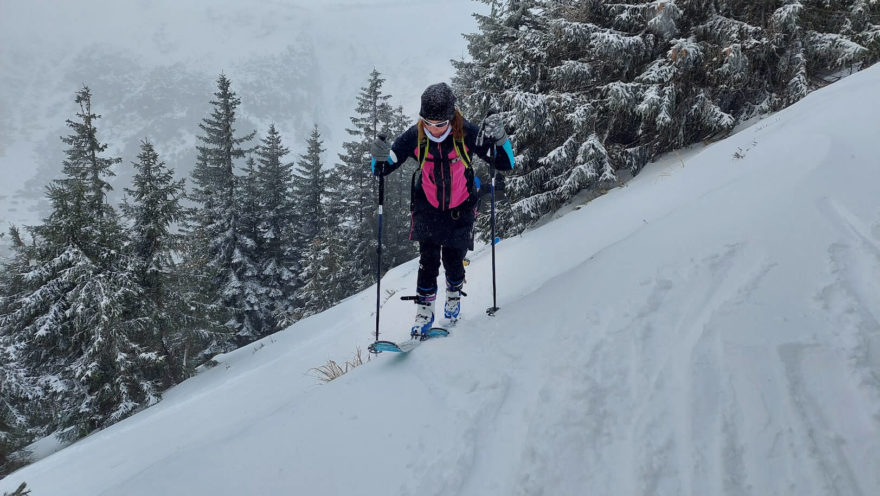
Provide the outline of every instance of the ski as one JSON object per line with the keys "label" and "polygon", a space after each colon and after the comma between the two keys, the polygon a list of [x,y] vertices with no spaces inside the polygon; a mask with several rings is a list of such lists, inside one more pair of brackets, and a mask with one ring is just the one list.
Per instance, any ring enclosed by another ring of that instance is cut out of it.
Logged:
{"label": "ski", "polygon": [[378,354],[384,351],[400,353],[407,353],[413,350],[423,342],[427,340],[439,337],[445,337],[449,335],[449,331],[443,328],[435,327],[429,330],[427,334],[418,339],[414,338],[400,343],[389,341],[380,340],[375,342],[367,348],[372,353]]}

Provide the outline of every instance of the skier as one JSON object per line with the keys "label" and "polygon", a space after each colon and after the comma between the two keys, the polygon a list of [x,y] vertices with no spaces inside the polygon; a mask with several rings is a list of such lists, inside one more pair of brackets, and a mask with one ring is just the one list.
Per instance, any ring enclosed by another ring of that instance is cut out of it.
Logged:
{"label": "skier", "polygon": [[[471,156],[478,155],[497,170],[510,171],[514,166],[514,154],[500,115],[490,114],[479,127],[465,120],[455,106],[456,97],[446,82],[428,86],[422,95],[418,122],[390,144],[383,139],[376,139],[371,147],[372,171],[376,176],[389,174],[398,168],[409,158],[415,159],[419,165],[413,176],[411,195],[411,226],[410,239],[419,242],[420,261],[417,279],[416,316],[411,332],[412,337],[418,337],[428,332],[434,321],[434,307],[440,263],[444,266],[446,281],[446,299],[444,314],[447,319],[457,319],[460,313],[460,300],[465,279],[464,259],[467,251],[473,249],[473,230],[479,196],[479,182],[471,166]],[[503,175],[497,174],[495,190],[503,189]]]}

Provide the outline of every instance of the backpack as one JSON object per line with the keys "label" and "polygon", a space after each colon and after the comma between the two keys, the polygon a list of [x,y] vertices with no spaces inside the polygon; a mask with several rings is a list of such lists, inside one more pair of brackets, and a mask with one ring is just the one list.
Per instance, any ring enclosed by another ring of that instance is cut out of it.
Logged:
{"label": "backpack", "polygon": [[[471,160],[464,139],[453,139],[454,148],[448,152],[447,157],[450,161],[450,171],[451,175],[446,184],[436,184],[434,180],[435,173],[434,168],[437,163],[429,153],[429,145],[427,137],[418,143],[415,152],[419,162],[419,167],[415,172],[412,179],[413,199],[415,198],[416,186],[420,185],[429,203],[434,207],[442,210],[453,209],[462,205],[471,198],[474,192],[473,179],[474,175],[471,165]],[[444,205],[445,199],[441,193],[445,193],[447,187],[451,188],[448,204]]]}

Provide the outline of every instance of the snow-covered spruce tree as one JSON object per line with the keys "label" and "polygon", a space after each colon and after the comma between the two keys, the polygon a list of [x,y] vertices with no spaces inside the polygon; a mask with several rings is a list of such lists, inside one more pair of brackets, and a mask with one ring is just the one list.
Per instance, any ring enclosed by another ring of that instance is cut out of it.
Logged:
{"label": "snow-covered spruce tree", "polygon": [[[20,447],[16,442],[12,440],[14,427],[11,427],[8,418],[8,413],[4,411],[0,407],[0,478],[4,477],[13,471],[10,455]],[[2,366],[4,365],[0,364],[0,373],[3,373]]]}
{"label": "snow-covered spruce tree", "polygon": [[541,216],[558,208],[580,191],[615,181],[620,169],[637,173],[648,160],[666,151],[726,134],[741,120],[788,105],[825,81],[828,75],[865,59],[868,52],[853,41],[857,35],[826,32],[829,28],[846,30],[845,23],[820,23],[815,19],[822,14],[846,20],[855,4],[851,1],[760,1],[662,0],[625,2],[522,0],[493,2],[493,15],[478,17],[480,32],[468,37],[472,62],[456,62],[455,86],[468,113],[482,116],[490,106],[503,112],[518,155],[517,168],[507,185],[512,204],[503,206],[498,225],[503,236],[518,233]]}
{"label": "snow-covered spruce tree", "polygon": [[876,0],[855,0],[850,10],[850,14],[849,19],[851,28],[854,32],[853,41],[865,47],[869,51],[864,58],[865,67],[880,61],[880,1]]}
{"label": "snow-covered spruce tree", "polygon": [[[26,463],[24,455],[20,450],[30,442],[33,437],[28,435],[28,427],[25,423],[29,417],[25,413],[30,401],[28,381],[21,377],[18,363],[10,349],[3,347],[0,351],[0,478],[4,477]],[[33,398],[39,398],[41,394],[37,391]]]}
{"label": "snow-covered spruce tree", "polygon": [[316,124],[306,143],[306,153],[299,156],[293,176],[293,208],[298,214],[295,224],[294,234],[300,242],[304,253],[321,231],[325,222],[323,203],[328,180],[327,173],[324,169],[322,155],[326,151],[323,147],[323,140]]}
{"label": "snow-covered spruce tree", "polygon": [[[24,375],[24,371],[18,361],[16,348],[8,336],[0,335],[0,479],[19,467],[20,460],[16,460],[15,453],[28,444],[31,438],[27,433],[28,407],[32,406],[42,398],[42,392],[33,386],[34,381]],[[6,281],[5,273],[0,273],[0,284]]]}
{"label": "snow-covered spruce tree", "polygon": [[141,145],[138,161],[132,163],[135,170],[132,188],[125,188],[127,196],[121,208],[129,221],[128,234],[128,251],[131,258],[135,279],[138,283],[138,303],[130,320],[134,327],[153,348],[160,351],[161,360],[156,360],[157,369],[154,373],[164,389],[181,381],[185,376],[185,368],[174,350],[178,337],[179,324],[183,319],[175,310],[178,296],[172,293],[172,274],[176,269],[174,254],[179,242],[179,236],[171,232],[171,225],[182,219],[182,209],[180,201],[184,193],[184,179],[175,180],[173,171],[162,162],[150,141],[144,140]]}
{"label": "snow-covered spruce tree", "polygon": [[230,80],[222,74],[218,77],[212,113],[199,125],[203,133],[199,138],[197,161],[191,176],[192,187],[188,196],[195,205],[189,212],[185,223],[187,248],[184,267],[188,272],[187,279],[191,284],[188,302],[191,309],[198,317],[195,327],[188,334],[192,345],[204,347],[200,350],[189,349],[186,354],[204,357],[245,343],[253,338],[252,330],[236,327],[244,320],[241,314],[245,306],[238,282],[236,265],[243,253],[247,252],[249,240],[239,233],[239,210],[237,206],[235,160],[244,158],[250,150],[242,146],[254,137],[255,132],[237,137],[235,127],[236,111],[241,101],[232,90]]}
{"label": "snow-covered spruce tree", "polygon": [[38,437],[44,435],[51,416],[44,411],[46,396],[36,377],[31,376],[23,364],[19,354],[22,347],[19,336],[12,327],[2,324],[3,317],[13,312],[17,304],[30,294],[28,283],[23,278],[30,270],[31,262],[36,256],[36,248],[33,244],[25,245],[18,227],[12,226],[9,232],[12,243],[12,256],[0,266],[0,477],[5,476],[25,462],[18,451]]}
{"label": "snow-covered spruce tree", "polygon": [[211,307],[213,300],[209,298],[214,288],[209,275],[200,264],[200,259],[193,253],[196,247],[189,243],[189,234],[182,236],[179,248],[180,258],[176,263],[176,270],[170,274],[169,285],[169,294],[173,294],[176,298],[168,301],[170,314],[174,315],[179,319],[175,322],[176,330],[173,336],[172,345],[174,356],[182,368],[185,377],[193,375],[199,366],[209,361],[213,355],[232,348],[231,342],[232,338],[231,332],[227,327],[215,324],[212,319],[218,317],[218,312]]}
{"label": "snow-covered spruce tree", "polygon": [[[36,245],[26,245],[22,237],[20,228],[16,226],[11,226],[8,233],[11,241],[12,253],[8,259],[0,258],[0,316],[6,315],[12,311],[17,301],[22,298],[27,289],[27,284],[23,277],[24,273],[28,271],[32,260],[36,255]],[[3,331],[11,331],[0,326],[0,340],[4,339]],[[0,341],[0,348],[3,348],[2,341]]]}
{"label": "snow-covered spruce tree", "polygon": [[239,344],[246,344],[272,332],[274,324],[271,290],[264,283],[266,279],[263,274],[263,239],[261,235],[265,214],[262,210],[263,200],[255,160],[252,156],[247,158],[243,176],[237,179],[236,195],[237,221],[236,231],[237,242],[231,265],[233,276],[224,291],[224,297],[229,301],[236,301],[236,306],[232,312],[232,327],[237,330]]}
{"label": "snow-covered spruce tree", "polygon": [[[695,28],[699,41],[720,51],[724,62],[716,72],[722,78],[732,72],[740,73],[738,85],[743,87],[743,93],[757,96],[744,103],[745,112],[730,112],[740,118],[746,118],[758,112],[777,110],[799,100],[811,91],[837,79],[836,73],[846,74],[868,60],[869,52],[857,42],[858,34],[851,27],[853,1],[788,1],[767,2],[760,10],[753,5],[723,4],[718,6],[717,15]],[[736,84],[729,88],[736,91]]]}
{"label": "snow-covered spruce tree", "polygon": [[[348,281],[344,278],[347,261],[343,243],[336,225],[330,222],[324,222],[317,236],[311,240],[304,255],[302,276],[303,286],[300,291],[297,318],[304,318],[321,312],[331,307],[352,293]],[[333,216],[328,209],[328,219],[332,220]]]}
{"label": "snow-covered spruce tree", "polygon": [[340,228],[346,215],[346,207],[333,196],[340,193],[329,189],[332,178],[323,169],[322,153],[324,152],[320,135],[316,126],[307,142],[307,151],[298,162],[294,185],[296,208],[301,215],[296,232],[296,237],[306,244],[302,245],[301,274],[302,286],[298,295],[297,319],[313,315],[329,308],[352,293],[350,275],[350,261],[346,236],[349,231]]}
{"label": "snow-covered spruce tree", "polygon": [[375,213],[378,199],[378,182],[370,171],[370,144],[380,134],[390,136],[393,109],[387,101],[392,97],[381,92],[385,80],[375,68],[370,74],[367,86],[362,88],[357,98],[356,115],[350,118],[353,126],[346,130],[353,140],[343,143],[344,152],[339,154],[340,161],[332,172],[330,182],[330,195],[339,211],[341,223],[334,228],[340,230],[347,255],[342,280],[346,281],[350,294],[360,290],[373,282],[376,261],[375,238],[377,226]]}
{"label": "snow-covered spruce tree", "polygon": [[300,256],[298,265],[301,269],[300,277],[302,286],[297,294],[296,305],[288,323],[321,311],[329,307],[336,300],[328,301],[335,296],[329,285],[328,274],[322,273],[325,261],[325,243],[330,241],[321,237],[329,233],[328,226],[332,224],[327,217],[328,211],[325,207],[328,175],[323,166],[323,142],[317,124],[307,140],[306,154],[301,154],[293,174],[293,192],[292,196],[293,208],[298,213],[292,235],[297,241],[297,249]]}
{"label": "snow-covered spruce tree", "polygon": [[156,401],[160,385],[147,371],[155,366],[158,353],[133,330],[130,320],[137,287],[130,258],[123,255],[123,230],[116,213],[105,199],[110,187],[106,179],[113,175],[112,167],[122,159],[102,157],[107,146],[99,142],[95,125],[98,116],[92,112],[90,90],[85,87],[75,95],[80,109],[77,121],[66,121],[73,133],[61,139],[68,147],[63,165],[63,177],[54,181],[47,189],[52,211],[42,225],[31,228],[36,244],[27,251],[30,262],[17,277],[25,285],[0,318],[3,335],[11,336],[18,364],[43,392],[42,413],[40,419],[29,419],[29,426],[44,419],[43,433],[63,432],[65,436],[75,438],[119,420],[143,405]]}
{"label": "snow-covered spruce tree", "polygon": [[[517,201],[512,205],[498,205],[498,233],[504,237],[520,231],[532,221],[554,208],[563,200],[552,201],[555,190],[546,185],[555,171],[537,162],[555,148],[557,142],[566,142],[563,134],[553,120],[546,95],[553,90],[548,81],[549,64],[548,60],[551,41],[548,13],[543,6],[546,2],[531,0],[505,2],[498,0],[482,0],[492,6],[490,15],[475,15],[479,29],[478,33],[466,35],[471,61],[452,61],[456,69],[453,85],[464,113],[472,119],[483,118],[490,110],[503,112],[517,152],[517,169],[507,182],[507,196]],[[486,221],[482,218],[477,221],[483,228]],[[508,99],[517,105],[505,106]],[[563,169],[568,170],[573,166],[565,164]]]}
{"label": "snow-covered spruce tree", "polygon": [[296,232],[302,214],[295,202],[293,194],[293,163],[283,161],[289,150],[282,143],[281,137],[274,125],[270,125],[266,136],[256,150],[257,166],[253,182],[258,223],[258,259],[260,266],[260,284],[265,295],[260,303],[260,312],[263,316],[263,334],[272,333],[291,323],[296,309],[296,292],[299,284],[298,275],[302,244]]}

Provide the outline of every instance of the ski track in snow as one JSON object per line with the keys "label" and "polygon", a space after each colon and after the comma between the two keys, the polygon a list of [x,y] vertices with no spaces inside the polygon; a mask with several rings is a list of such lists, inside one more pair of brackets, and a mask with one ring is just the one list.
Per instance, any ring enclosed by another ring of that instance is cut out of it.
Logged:
{"label": "ski track in snow", "polygon": [[[748,262],[739,255],[744,246],[727,246],[725,251],[698,263],[690,274],[681,274],[679,281],[663,278],[658,281],[650,307],[643,311],[643,315],[650,315],[664,307],[663,300],[681,301],[682,292],[702,296],[686,307],[670,321],[648,324],[633,343],[635,352],[631,362],[635,399],[646,396],[651,399],[634,414],[632,453],[641,453],[635,461],[635,474],[639,484],[636,494],[722,494],[722,487],[712,486],[728,478],[723,475],[727,467],[742,467],[742,460],[724,454],[725,428],[729,432],[733,428],[728,420],[736,415],[735,404],[730,396],[729,379],[724,378],[724,346],[720,332],[713,321],[726,305],[739,300],[769,269],[760,266],[755,269],[739,266]],[[656,439],[646,446],[640,446],[638,440],[651,438]],[[667,346],[671,342],[678,346]]]}
{"label": "ski track in snow", "polygon": [[[535,393],[536,404],[567,405],[563,410],[537,407],[529,418],[519,477],[510,494],[554,494],[553,487],[562,492],[590,487],[604,493],[647,494],[752,494],[755,486],[773,489],[771,494],[863,494],[860,481],[872,471],[857,466],[859,458],[838,447],[835,433],[841,426],[829,424],[820,408],[828,402],[826,390],[813,391],[810,385],[823,375],[842,373],[838,357],[828,350],[816,351],[810,341],[779,344],[774,352],[735,342],[736,328],[725,319],[757,302],[751,300],[779,264],[743,241],[720,247],[717,252],[687,267],[671,267],[641,285],[651,288],[633,317],[620,326],[591,314],[584,321],[593,323],[575,339],[554,340],[546,353],[556,356],[552,379]],[[859,330],[847,352],[865,389],[877,393],[878,325],[866,295],[878,294],[878,287],[864,288],[858,305],[861,323],[842,327]],[[859,268],[842,276],[840,282],[877,280],[856,277],[871,262],[877,275],[877,247],[851,219],[848,224],[866,249],[860,252]],[[629,471],[605,472],[600,460],[610,452],[630,461]],[[757,430],[771,440],[766,446],[746,447],[741,440],[744,432]],[[764,459],[780,460],[785,468],[775,479],[765,477]],[[577,459],[584,470],[572,472],[566,465],[557,469],[552,460]],[[756,352],[776,367],[752,372]],[[506,399],[514,409],[528,403],[529,393],[512,402],[506,392],[499,404]],[[877,413],[862,419],[865,433],[876,427]],[[854,400],[854,405],[880,403],[875,395]],[[630,418],[617,418],[611,412],[634,412]],[[803,465],[814,467],[813,476],[803,476]],[[830,384],[853,382],[840,374]],[[629,361],[620,361],[620,350],[628,350]],[[594,261],[610,250],[602,249],[590,259]],[[771,412],[785,412],[784,417],[771,418]],[[817,357],[820,361],[810,368],[803,367]],[[689,302],[684,308],[675,309],[676,302]],[[575,305],[579,302],[554,302],[558,305]],[[782,327],[789,327],[786,316],[781,318]],[[786,426],[767,431],[768,426]],[[541,353],[540,346],[529,354]],[[582,273],[571,277],[589,278]]]}

